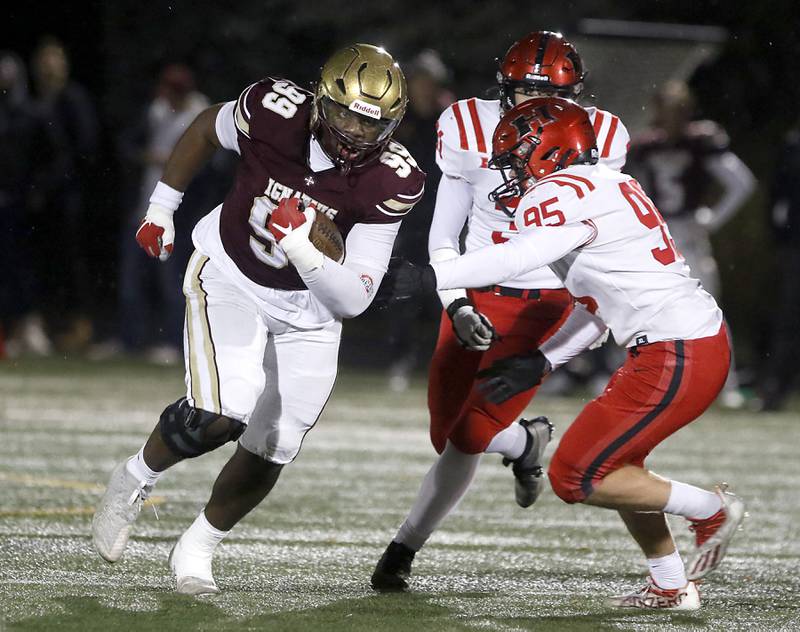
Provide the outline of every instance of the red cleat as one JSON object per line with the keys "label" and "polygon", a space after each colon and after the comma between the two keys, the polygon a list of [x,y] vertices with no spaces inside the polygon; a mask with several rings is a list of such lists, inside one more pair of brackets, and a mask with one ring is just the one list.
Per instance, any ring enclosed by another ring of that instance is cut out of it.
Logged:
{"label": "red cleat", "polygon": [[729,543],[745,516],[744,504],[742,500],[725,490],[725,486],[717,487],[717,493],[721,499],[722,505],[721,509],[709,518],[698,520],[691,520],[690,530],[695,533],[696,548],[690,557],[687,566],[687,577],[691,580],[699,580],[717,568],[725,556]]}
{"label": "red cleat", "polygon": [[622,608],[657,609],[688,610],[697,610],[701,606],[699,593],[695,584],[690,581],[685,587],[678,589],[665,589],[660,587],[653,581],[652,577],[648,576],[646,585],[638,590],[625,595],[609,598],[609,605]]}

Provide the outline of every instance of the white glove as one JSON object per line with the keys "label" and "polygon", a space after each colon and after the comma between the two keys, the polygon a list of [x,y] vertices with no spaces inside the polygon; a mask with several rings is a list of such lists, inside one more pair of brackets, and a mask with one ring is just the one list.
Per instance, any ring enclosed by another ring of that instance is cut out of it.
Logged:
{"label": "white glove", "polygon": [[309,235],[316,216],[316,210],[311,206],[306,207],[298,198],[285,198],[280,201],[275,210],[271,213],[267,226],[285,252],[287,256],[300,274],[306,273],[322,266],[324,262],[324,256],[309,240]]}
{"label": "white glove", "polygon": [[487,317],[477,311],[467,298],[461,298],[452,302],[446,310],[451,319],[454,332],[460,343],[469,350],[482,352],[488,350],[496,335],[494,327]]}
{"label": "white glove", "polygon": [[151,257],[156,257],[165,262],[173,250],[175,235],[173,220],[174,212],[158,204],[151,203],[136,233],[136,241],[147,253]]}

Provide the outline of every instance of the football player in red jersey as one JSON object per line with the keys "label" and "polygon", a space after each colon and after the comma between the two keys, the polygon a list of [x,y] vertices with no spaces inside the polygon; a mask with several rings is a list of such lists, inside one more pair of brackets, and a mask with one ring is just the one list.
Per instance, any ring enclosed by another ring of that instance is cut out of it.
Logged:
{"label": "football player in red jersey", "polygon": [[[745,513],[742,500],[723,490],[710,491],[652,474],[644,463],[655,446],[702,414],[720,393],[728,370],[730,351],[722,312],[692,273],[676,248],[665,221],[637,181],[598,162],[598,148],[587,112],[571,101],[553,97],[535,99],[515,107],[504,116],[494,133],[492,165],[503,170],[505,181],[494,195],[522,194],[515,215],[521,232],[508,241],[421,268],[406,264],[393,279],[398,296],[412,295],[417,288],[449,288],[497,283],[543,266],[549,266],[579,302],[560,330],[535,350],[501,359],[480,374],[488,401],[501,404],[539,383],[543,375],[583,350],[573,326],[610,329],[617,344],[628,349],[628,359],[611,379],[603,393],[584,407],[559,442],[548,471],[553,490],[565,502],[586,504],[616,510],[647,559],[650,575],[644,587],[611,600],[614,606],[653,609],[696,610],[701,606],[696,582],[718,567]],[[664,514],[686,517],[695,533],[695,547],[685,568],[677,550]]]}
{"label": "football player in red jersey", "polygon": [[[219,474],[206,507],[174,546],[169,560],[180,593],[197,594],[218,592],[212,573],[213,550],[226,534],[271,491],[284,465],[296,458],[305,435],[318,419],[334,384],[342,319],[357,316],[369,305],[386,269],[400,222],[424,193],[424,176],[406,150],[390,139],[404,113],[407,101],[404,75],[391,56],[381,48],[359,43],[336,52],[325,64],[314,95],[286,79],[266,78],[247,87],[236,100],[211,107],[198,115],[174,149],[135,238],[152,257],[167,258],[174,247],[172,217],[191,178],[219,146],[241,154],[237,177],[224,202],[198,223],[192,235],[195,248],[183,283],[187,304],[185,331],[186,395],[164,409],[157,426],[138,454],[115,467],[93,520],[93,541],[100,555],[111,563],[120,558],[142,503],[165,470],[181,460],[202,455],[230,441],[239,440],[235,452]],[[332,219],[345,239],[346,254],[342,264],[326,257],[309,242],[309,230],[318,212]]]}
{"label": "football player in red jersey", "polygon": [[[534,396],[534,387],[501,404],[492,403],[478,388],[477,374],[499,358],[537,349],[572,309],[572,298],[560,279],[548,269],[539,269],[509,280],[501,286],[439,291],[444,310],[438,340],[430,368],[428,399],[431,441],[440,456],[426,476],[410,513],[379,562],[371,581],[376,590],[404,589],[412,558],[469,488],[482,453],[500,453],[513,470],[517,503],[524,507],[533,504],[543,488],[542,455],[553,431],[546,417],[514,423]],[[503,183],[501,173],[488,168],[492,150],[492,135],[503,113],[517,104],[541,95],[577,98],[583,90],[584,65],[577,51],[561,34],[538,30],[513,43],[501,61],[498,72],[499,100],[471,98],[456,102],[442,113],[438,122],[437,162],[442,171],[429,240],[430,261],[443,261],[460,255],[459,236],[466,222],[468,229],[465,246],[468,253],[507,240],[517,233],[512,211],[518,199],[490,198],[490,193]],[[629,135],[617,116],[593,107],[586,109],[598,140],[599,160],[617,171],[624,165]],[[592,343],[601,333],[590,328],[575,334]]]}

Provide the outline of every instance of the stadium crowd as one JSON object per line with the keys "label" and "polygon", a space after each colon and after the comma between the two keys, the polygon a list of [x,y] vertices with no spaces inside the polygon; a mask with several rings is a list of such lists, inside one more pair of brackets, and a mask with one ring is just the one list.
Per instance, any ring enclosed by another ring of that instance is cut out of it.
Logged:
{"label": "stadium crowd", "polygon": [[[7,362],[26,355],[79,354],[95,360],[130,355],[158,363],[180,363],[184,301],[180,287],[191,249],[185,246],[164,264],[151,266],[132,238],[167,156],[195,115],[209,104],[188,65],[165,60],[151,86],[151,98],[140,105],[141,116],[118,131],[103,120],[102,95],[92,94],[72,77],[69,51],[55,38],[45,37],[26,62],[15,51],[0,51],[0,254],[6,278],[0,286],[0,357]],[[768,410],[783,408],[797,383],[796,352],[800,297],[796,272],[800,261],[800,166],[797,149],[800,128],[786,131],[786,142],[775,155],[770,171],[757,183],[746,164],[730,150],[726,131],[702,117],[702,111],[685,85],[674,85],[655,90],[652,125],[633,139],[626,170],[638,176],[668,220],[679,247],[714,295],[725,297],[709,239],[746,201],[756,186],[769,193],[761,196],[778,264],[778,303],[770,309],[772,326],[738,380],[733,370],[722,403]],[[427,193],[402,228],[395,248],[411,261],[424,262],[439,173],[434,160],[437,117],[460,92],[452,73],[436,51],[424,50],[408,56],[403,66],[409,81],[410,106],[395,137],[411,150],[428,176]],[[388,312],[371,311],[362,317],[387,330],[385,354],[388,386],[399,391],[407,387],[413,372],[427,369],[441,306],[434,300]],[[194,223],[222,199],[232,176],[234,161],[221,151],[189,188],[176,224],[179,243],[188,244]],[[613,371],[619,360],[600,351],[574,365],[567,387]],[[116,258],[98,269],[97,240],[116,242]],[[112,155],[113,169],[96,157]]]}

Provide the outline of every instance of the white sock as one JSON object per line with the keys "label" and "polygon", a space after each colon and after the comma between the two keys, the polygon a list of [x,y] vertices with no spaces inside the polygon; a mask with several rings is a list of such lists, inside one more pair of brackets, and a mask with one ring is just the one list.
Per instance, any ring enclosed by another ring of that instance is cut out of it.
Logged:
{"label": "white sock", "polygon": [[498,453],[512,460],[521,456],[526,446],[528,434],[521,424],[517,423],[513,423],[493,437],[485,451],[487,453]]}
{"label": "white sock", "polygon": [[181,537],[181,545],[190,552],[203,555],[213,554],[216,547],[230,532],[217,529],[210,524],[205,515],[203,510],[198,516],[193,523],[184,533]]}
{"label": "white sock", "polygon": [[157,482],[164,472],[158,472],[151,469],[146,463],[143,456],[144,445],[137,454],[129,458],[126,465],[127,471],[138,481],[145,481],[148,486],[152,487]]}
{"label": "white sock", "polygon": [[716,493],[677,481],[671,481],[671,490],[669,498],[663,510],[664,513],[683,516],[689,519],[705,519],[710,517],[722,508],[721,500]]}
{"label": "white sock", "polygon": [[687,585],[688,581],[686,576],[683,562],[677,550],[667,556],[656,558],[648,558],[647,561],[653,581],[661,588],[668,589],[673,589],[682,588]]}
{"label": "white sock", "polygon": [[480,454],[473,455],[462,453],[448,441],[444,450],[424,478],[416,499],[405,521],[395,537],[396,541],[404,544],[416,552],[420,549],[445,517],[454,510],[466,492],[473,479],[481,458]]}

